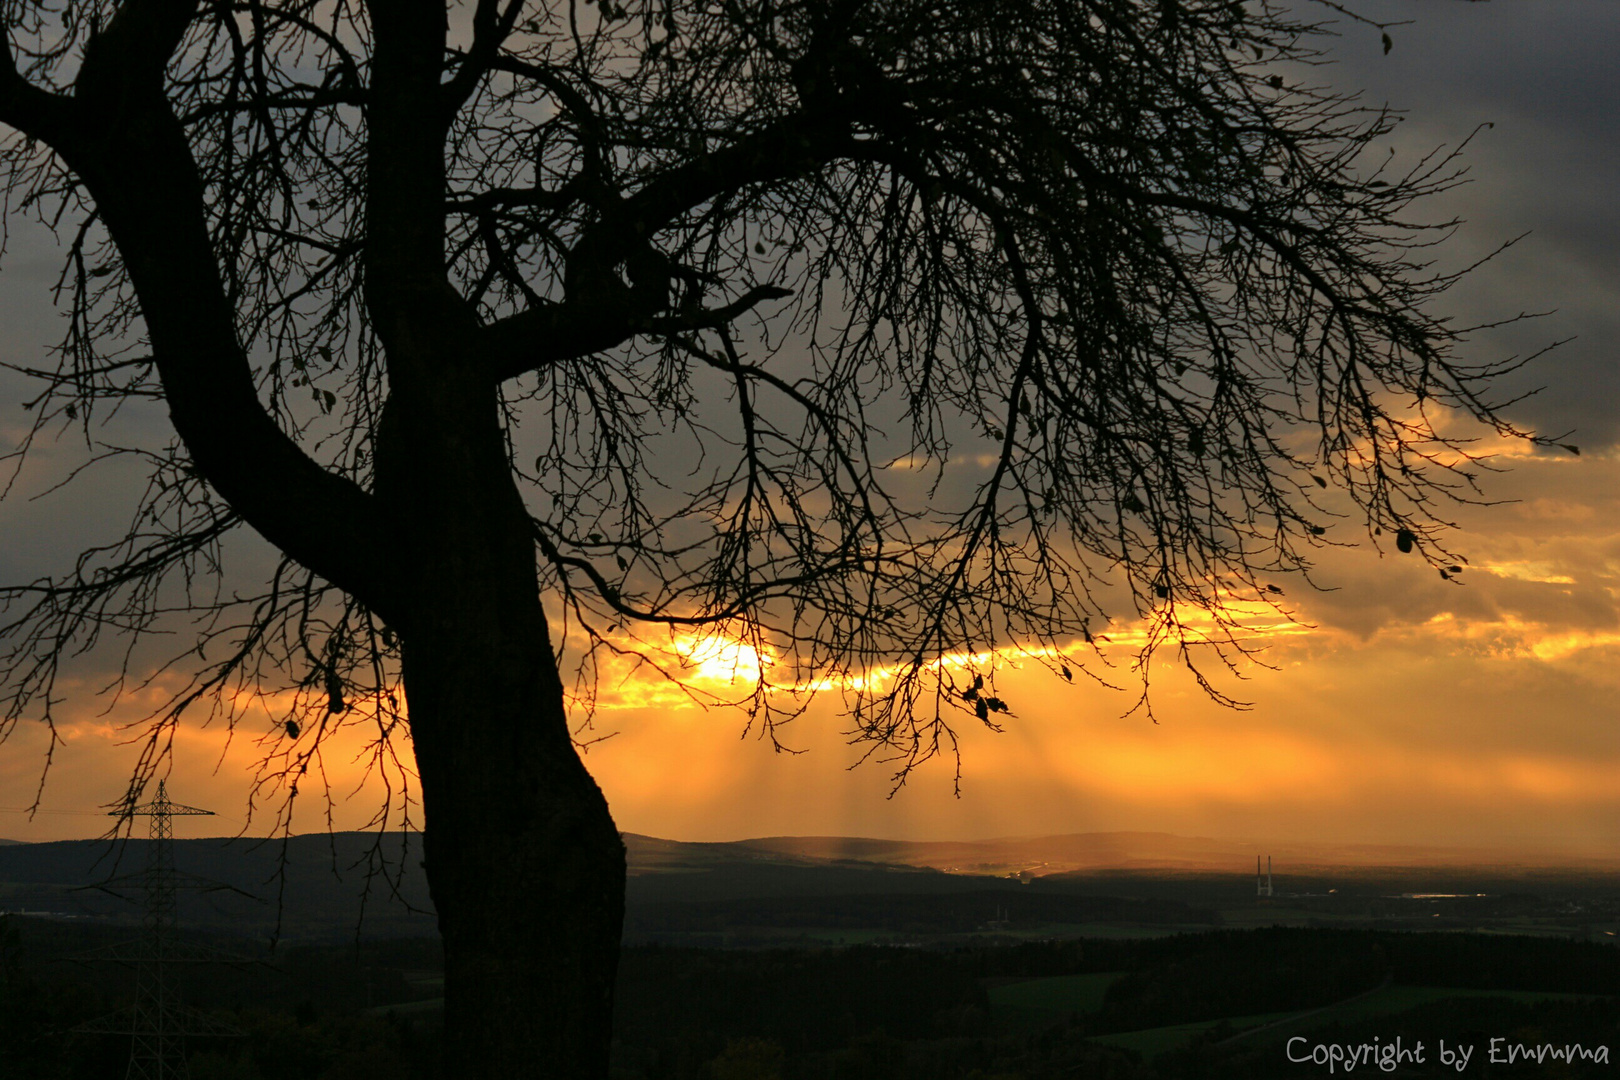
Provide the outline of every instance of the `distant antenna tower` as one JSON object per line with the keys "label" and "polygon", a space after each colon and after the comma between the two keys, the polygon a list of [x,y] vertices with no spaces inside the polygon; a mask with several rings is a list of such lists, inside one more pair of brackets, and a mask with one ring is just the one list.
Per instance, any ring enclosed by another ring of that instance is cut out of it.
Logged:
{"label": "distant antenna tower", "polygon": [[128,819],[138,815],[151,817],[145,873],[113,879],[96,887],[112,892],[120,885],[133,884],[144,897],[143,937],[135,942],[121,943],[85,954],[79,958],[109,960],[132,965],[136,972],[136,1001],[131,1008],[74,1029],[82,1033],[129,1035],[132,1041],[126,1080],[185,1080],[188,1076],[183,1044],[186,1036],[241,1035],[240,1031],[182,1005],[167,970],[175,963],[239,962],[243,960],[203,946],[183,944],[175,939],[179,887],[229,888],[178,874],[174,862],[171,819],[175,816],[211,816],[214,812],[169,802],[164,781],[159,781],[154,801],[143,805],[127,805],[108,814]]}
{"label": "distant antenna tower", "polygon": [[1273,897],[1273,888],[1271,872],[1271,856],[1265,856],[1265,868],[1262,875],[1260,856],[1257,855],[1257,897]]}

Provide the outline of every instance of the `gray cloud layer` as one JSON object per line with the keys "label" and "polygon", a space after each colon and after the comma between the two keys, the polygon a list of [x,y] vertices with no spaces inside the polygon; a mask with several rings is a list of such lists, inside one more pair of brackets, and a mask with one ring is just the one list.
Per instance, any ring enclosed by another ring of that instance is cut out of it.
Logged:
{"label": "gray cloud layer", "polygon": [[1455,293],[1462,315],[1478,322],[1525,310],[1557,309],[1557,315],[1503,333],[1491,345],[1511,353],[1529,352],[1555,338],[1577,338],[1511,384],[1516,389],[1545,385],[1543,393],[1513,410],[1514,418],[1552,434],[1575,428],[1584,446],[1613,445],[1620,436],[1620,302],[1620,212],[1613,197],[1620,174],[1620,76],[1613,43],[1620,38],[1620,8],[1608,0],[1466,3],[1455,0],[1371,0],[1354,6],[1374,19],[1411,22],[1391,29],[1394,48],[1384,56],[1376,30],[1342,22],[1329,77],[1336,86],[1364,91],[1370,104],[1388,103],[1408,113],[1407,145],[1454,144],[1481,123],[1495,123],[1468,150],[1473,181],[1436,209],[1469,219],[1458,246],[1476,252],[1528,231],[1531,236]]}

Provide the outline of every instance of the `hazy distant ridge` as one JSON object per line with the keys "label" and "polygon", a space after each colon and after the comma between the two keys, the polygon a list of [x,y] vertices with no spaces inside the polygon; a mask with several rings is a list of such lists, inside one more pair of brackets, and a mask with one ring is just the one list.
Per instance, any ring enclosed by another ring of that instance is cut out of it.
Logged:
{"label": "hazy distant ridge", "polygon": [[[858,837],[772,837],[699,844],[624,833],[630,877],[626,902],[635,911],[662,904],[798,897],[928,896],[1022,889],[1015,877],[1044,889],[1136,896],[1149,878],[1169,880],[1182,874],[1226,879],[1241,894],[1257,855],[1270,855],[1284,887],[1373,874],[1384,891],[1454,891],[1455,881],[1518,881],[1525,875],[1620,874],[1620,859],[1579,861],[1549,850],[1537,860],[1480,849],[1354,844],[1271,844],[1145,832],[1113,832],[955,842],[890,840]],[[175,857],[181,873],[225,884],[240,892],[181,891],[181,921],[197,928],[265,935],[279,923],[288,940],[352,938],[364,909],[366,933],[387,936],[431,933],[435,930],[417,835],[356,833],[303,835],[286,842],[235,838],[176,840]],[[126,883],[126,901],[85,887],[117,875],[140,875],[148,841],[133,838],[123,848],[100,840],[0,844],[0,908],[138,921],[138,889]],[[1470,891],[1503,891],[1511,886],[1468,884]]]}
{"label": "hazy distant ridge", "polygon": [[[1620,869],[1620,858],[1593,861],[1550,850],[1531,857],[1479,849],[1400,845],[1264,843],[1146,832],[1114,832],[964,841],[911,841],[856,837],[767,837],[727,842],[688,842],[624,833],[631,877],[720,874],[735,881],[738,874],[811,872],[855,882],[883,880],[903,888],[932,888],[923,881],[903,884],[910,877],[1045,876],[1092,871],[1185,871],[1247,874],[1257,855],[1270,855],[1278,873],[1338,867],[1456,867]],[[373,853],[385,856],[401,889],[415,907],[429,909],[417,838],[390,835],[379,845],[373,833],[299,835],[287,843],[241,838],[175,840],[179,869],[264,896],[284,869],[294,893],[350,895],[364,884]],[[132,839],[124,850],[103,840],[0,843],[0,882],[79,886],[143,868],[145,839]]]}
{"label": "hazy distant ridge", "polygon": [[1144,870],[1233,871],[1252,865],[1257,856],[1271,856],[1275,865],[1295,868],[1360,867],[1620,867],[1620,856],[1598,860],[1579,853],[1549,848],[1530,853],[1482,848],[1376,844],[1237,841],[1154,832],[1097,832],[1037,837],[1012,837],[973,841],[912,841],[829,836],[770,837],[719,843],[690,843],[626,834],[632,873],[684,868],[695,869],[707,863],[748,859],[867,864],[925,868],[963,874],[1003,874],[1026,870],[1036,876],[1085,870]]}

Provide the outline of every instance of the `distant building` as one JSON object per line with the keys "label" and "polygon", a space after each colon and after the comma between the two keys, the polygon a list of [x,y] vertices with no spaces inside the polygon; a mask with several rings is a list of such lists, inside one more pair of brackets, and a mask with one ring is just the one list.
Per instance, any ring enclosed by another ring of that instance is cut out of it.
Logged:
{"label": "distant building", "polygon": [[1265,868],[1262,874],[1260,856],[1257,855],[1257,897],[1268,898],[1274,896],[1271,872],[1271,858],[1268,854],[1265,858]]}

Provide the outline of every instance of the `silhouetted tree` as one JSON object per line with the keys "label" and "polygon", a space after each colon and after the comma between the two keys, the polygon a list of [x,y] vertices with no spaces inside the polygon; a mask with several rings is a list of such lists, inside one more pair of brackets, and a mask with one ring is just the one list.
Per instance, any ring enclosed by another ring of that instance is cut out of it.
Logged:
{"label": "silhouetted tree", "polygon": [[[167,448],[139,447],[152,481],[124,539],[86,553],[61,577],[8,589],[7,724],[52,717],[63,660],[112,632],[140,634],[194,615],[178,664],[192,679],[153,721],[134,789],[152,773],[183,710],[199,701],[235,717],[241,701],[288,686],[299,693],[262,778],[295,786],[340,724],[375,724],[375,751],[425,815],[426,866],[446,945],[447,1061],[468,1077],[603,1075],[625,878],[622,847],[604,799],[576,753],[566,682],[613,658],[664,666],[674,633],[751,645],[753,716],[770,732],[820,684],[844,688],[857,734],[904,770],[954,743],[953,719],[994,724],[1006,707],[980,665],[937,663],[948,651],[1090,643],[1110,611],[1143,619],[1142,677],[1161,642],[1190,662],[1201,639],[1234,662],[1232,598],[1271,598],[1270,572],[1304,569],[1332,518],[1317,485],[1347,490],[1375,534],[1442,564],[1435,499],[1471,495],[1475,467],[1449,419],[1458,413],[1510,431],[1481,393],[1497,369],[1456,359],[1461,332],[1427,307],[1454,277],[1428,268],[1432,228],[1407,215],[1412,200],[1456,182],[1449,152],[1393,172],[1383,149],[1394,120],[1319,88],[1313,32],[1280,6],[1231,0],[475,0],[0,0],[9,60],[0,75],[8,211],[38,213],[65,239],[68,331],[33,406],[33,440],[76,424],[94,446],[121,401],[159,399],[177,436]],[[283,555],[261,591],[204,588],[229,534],[246,526]],[[1214,632],[1183,623],[1192,609],[1214,613]]]}

